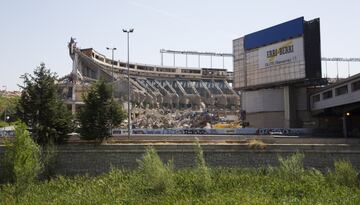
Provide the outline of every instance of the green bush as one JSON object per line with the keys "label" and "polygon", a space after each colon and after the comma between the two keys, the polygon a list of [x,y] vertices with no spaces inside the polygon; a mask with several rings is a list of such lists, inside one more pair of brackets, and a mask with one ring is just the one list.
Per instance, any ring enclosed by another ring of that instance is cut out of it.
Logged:
{"label": "green bush", "polygon": [[5,182],[11,182],[15,183],[16,190],[14,191],[18,194],[24,191],[38,176],[42,168],[42,165],[40,161],[40,153],[41,155],[40,147],[32,139],[28,131],[26,125],[22,123],[18,123],[15,129],[16,139],[5,141],[5,153],[1,163],[4,165],[4,178]]}
{"label": "green bush", "polygon": [[339,160],[334,162],[335,171],[333,175],[334,180],[339,184],[345,186],[351,187],[355,187],[359,185],[359,182],[357,177],[358,175],[357,171],[355,169],[349,161],[341,160]]}
{"label": "green bush", "polygon": [[302,153],[296,153],[286,158],[279,156],[278,161],[279,159],[279,165],[278,170],[282,177],[285,177],[289,179],[290,180],[295,179],[299,179],[300,176],[304,173],[304,169],[303,164],[304,154]]}
{"label": "green bush", "polygon": [[143,186],[144,190],[156,193],[166,192],[171,191],[174,185],[173,178],[173,164],[171,160],[165,165],[161,160],[154,147],[149,146],[146,150],[145,154],[143,156],[142,160],[138,160],[139,168],[139,173],[141,177],[141,183]]}
{"label": "green bush", "polygon": [[[19,99],[19,97],[17,96],[1,96],[1,93],[0,95],[0,127],[4,127],[6,126],[13,125],[15,121],[16,121],[18,117],[16,115],[16,107],[18,103]],[[5,113],[9,117],[6,121],[3,121]]]}

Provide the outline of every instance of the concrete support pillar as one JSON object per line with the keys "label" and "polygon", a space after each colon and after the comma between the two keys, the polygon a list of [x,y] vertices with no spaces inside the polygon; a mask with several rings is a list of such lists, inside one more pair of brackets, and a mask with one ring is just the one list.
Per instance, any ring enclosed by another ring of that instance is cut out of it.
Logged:
{"label": "concrete support pillar", "polygon": [[76,82],[74,81],[72,85],[72,98],[71,102],[72,100],[71,108],[72,114],[75,115],[76,113],[76,108],[75,104],[76,100]]}
{"label": "concrete support pillar", "polygon": [[76,112],[76,108],[75,104],[76,100],[76,87],[78,79],[79,78],[81,78],[81,76],[78,76],[78,69],[81,73],[82,69],[80,63],[78,54],[75,52],[72,68],[72,77],[73,77],[71,86],[72,90],[71,103],[71,111],[74,116],[75,116]]}
{"label": "concrete support pillar", "polygon": [[291,86],[286,86],[283,88],[284,92],[284,128],[291,128],[296,127],[296,108],[295,89]]}
{"label": "concrete support pillar", "polygon": [[[97,69],[96,76],[97,80],[100,80],[101,74],[101,73],[100,69]],[[88,67],[88,69],[89,69],[89,68]]]}
{"label": "concrete support pillar", "polygon": [[71,105],[71,111],[74,116],[76,113],[76,106],[74,101]]}
{"label": "concrete support pillar", "polygon": [[342,119],[343,125],[343,135],[346,139],[348,137],[347,128],[347,122],[346,115],[343,115]]}

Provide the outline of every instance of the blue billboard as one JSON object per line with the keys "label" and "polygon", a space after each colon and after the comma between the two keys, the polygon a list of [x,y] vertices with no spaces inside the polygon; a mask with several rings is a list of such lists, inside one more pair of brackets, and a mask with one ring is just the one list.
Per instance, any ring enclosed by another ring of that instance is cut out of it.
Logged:
{"label": "blue billboard", "polygon": [[260,47],[274,43],[292,38],[298,37],[303,35],[304,31],[304,17],[301,17],[296,19],[288,21],[284,23],[262,30],[249,34],[244,37],[244,50],[248,50]]}

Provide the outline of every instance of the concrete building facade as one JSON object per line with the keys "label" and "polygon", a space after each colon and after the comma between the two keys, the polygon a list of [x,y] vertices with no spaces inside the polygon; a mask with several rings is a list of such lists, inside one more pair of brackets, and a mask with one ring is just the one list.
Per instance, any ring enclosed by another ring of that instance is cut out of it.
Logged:
{"label": "concrete building facade", "polygon": [[320,22],[318,18],[310,21],[306,21],[301,17],[233,40],[234,68],[234,89],[241,92],[241,108],[246,114],[246,119],[250,124],[251,127],[282,127],[286,128],[305,127],[311,126],[313,120],[311,116],[308,101],[309,93],[313,86],[319,84],[321,77],[320,31]]}

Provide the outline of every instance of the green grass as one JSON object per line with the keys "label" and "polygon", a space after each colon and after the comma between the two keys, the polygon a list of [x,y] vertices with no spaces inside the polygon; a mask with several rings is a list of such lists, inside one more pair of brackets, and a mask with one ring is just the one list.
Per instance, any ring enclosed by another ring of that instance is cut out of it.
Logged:
{"label": "green grass", "polygon": [[[337,204],[356,205],[360,204],[360,185],[357,172],[349,161],[335,161],[335,170],[324,174],[314,169],[304,169],[302,162],[304,157],[303,153],[297,153],[286,158],[279,157],[279,166],[254,169],[222,168],[209,168],[204,159],[201,147],[197,140],[194,146],[196,155],[196,165],[193,169],[173,170],[173,160],[165,163],[161,160],[153,147],[148,148],[142,158],[138,160],[139,168],[132,171],[123,171],[114,169],[108,173],[95,177],[84,176],[70,177],[59,176],[47,181],[27,181],[15,179],[15,183],[0,185],[0,204],[89,204],[212,204],[216,205],[223,204],[324,204]],[[30,169],[24,166],[25,170]]]}
{"label": "green grass", "polygon": [[144,185],[146,179],[140,170],[124,172],[116,169],[108,173],[97,177],[80,176],[72,178],[66,177],[59,177],[48,181],[44,181],[33,184],[32,183],[24,193],[16,198],[14,195],[15,185],[1,185],[0,204],[360,204],[360,189],[358,183],[355,187],[351,181],[351,187],[343,183],[339,183],[336,177],[332,177],[337,173],[325,174],[312,170],[306,170],[296,177],[290,180],[282,170],[274,169],[244,170],[246,169],[210,169],[211,180],[213,181],[212,186],[205,191],[198,191],[196,184],[198,175],[196,171],[191,169],[174,171],[173,176],[174,185],[170,191],[156,191],[147,189]]}

